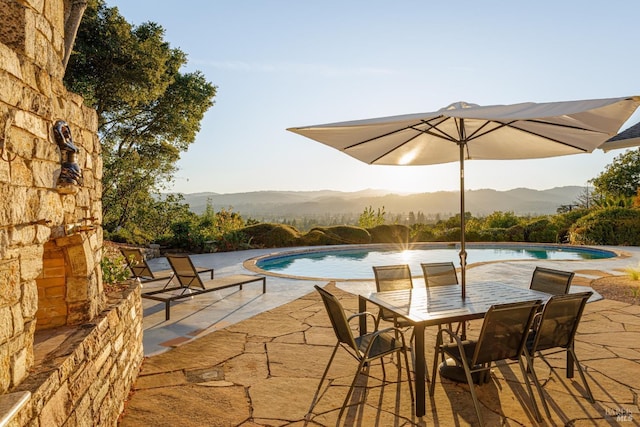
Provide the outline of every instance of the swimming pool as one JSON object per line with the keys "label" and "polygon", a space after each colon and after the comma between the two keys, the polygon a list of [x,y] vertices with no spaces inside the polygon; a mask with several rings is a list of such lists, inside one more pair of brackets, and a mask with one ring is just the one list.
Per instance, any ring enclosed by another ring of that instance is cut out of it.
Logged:
{"label": "swimming pool", "polygon": [[[339,247],[294,251],[267,256],[257,260],[255,266],[266,272],[281,275],[314,278],[349,279],[373,279],[372,265],[408,264],[412,271],[412,275],[421,276],[420,262],[440,262],[451,261],[459,267],[459,245],[451,244],[417,244],[403,250],[393,245],[370,245]],[[466,247],[468,264],[512,260],[582,260],[611,258],[617,256],[614,252],[594,248],[562,245],[511,244],[474,244],[468,243]]]}

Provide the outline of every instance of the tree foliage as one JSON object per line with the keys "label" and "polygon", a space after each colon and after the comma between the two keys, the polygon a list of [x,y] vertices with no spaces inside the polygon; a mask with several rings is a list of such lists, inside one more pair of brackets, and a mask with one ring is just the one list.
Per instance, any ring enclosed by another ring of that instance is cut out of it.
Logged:
{"label": "tree foliage", "polygon": [[521,220],[512,212],[508,212],[496,211],[486,217],[485,221],[486,227],[491,228],[508,228],[518,224]]}
{"label": "tree foliage", "polygon": [[640,186],[640,149],[634,149],[626,152],[616,157],[612,163],[606,167],[604,171],[595,178],[591,180],[595,188],[595,192],[600,200],[608,198],[630,198],[635,196]]}
{"label": "tree foliage", "polygon": [[385,216],[386,214],[384,206],[376,211],[371,206],[367,206],[364,210],[360,215],[358,219],[358,225],[363,228],[368,229],[381,225],[385,224]]}
{"label": "tree foliage", "polygon": [[90,0],[79,29],[64,80],[69,89],[83,96],[86,104],[95,108],[98,114],[98,132],[102,143],[104,167],[103,182],[103,226],[110,231],[123,227],[131,227],[133,219],[144,208],[151,208],[157,199],[150,197],[172,180],[180,154],[194,141],[204,114],[212,105],[217,90],[199,71],[181,74],[180,69],[187,61],[186,54],[179,49],[173,48],[164,40],[164,28],[151,21],[134,27],[120,15],[117,8],[106,7],[104,0]]}

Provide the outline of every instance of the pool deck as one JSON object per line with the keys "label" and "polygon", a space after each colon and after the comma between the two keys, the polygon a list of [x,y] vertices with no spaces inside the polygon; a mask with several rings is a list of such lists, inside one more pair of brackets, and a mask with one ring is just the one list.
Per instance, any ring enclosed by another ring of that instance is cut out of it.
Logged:
{"label": "pool deck", "polygon": [[[262,295],[260,284],[248,284],[241,293],[234,289],[210,293],[173,303],[171,307],[171,320],[165,321],[164,304],[143,298],[144,320],[144,351],[146,356],[158,354],[192,340],[297,299],[313,291],[314,284],[325,285],[329,280],[305,280],[271,276],[267,276],[267,292]],[[528,287],[533,270],[537,265],[577,272],[573,283],[580,284],[605,274],[620,275],[623,269],[630,266],[640,267],[640,247],[595,247],[628,254],[623,258],[577,261],[550,261],[540,260],[503,262],[467,265],[467,282],[485,282],[497,279],[518,286]],[[255,274],[243,265],[246,260],[274,253],[317,248],[301,248],[264,249],[192,255],[195,266],[214,268],[216,277],[234,274]],[[375,283],[371,280],[336,281],[337,287],[355,294],[375,290]],[[148,260],[152,270],[171,269],[165,257]],[[157,284],[144,284],[143,291],[159,288]]]}
{"label": "pool deck", "polygon": [[[375,289],[374,281],[334,282],[267,277],[267,294],[262,294],[260,285],[224,295],[206,294],[176,303],[171,310],[171,321],[165,321],[162,304],[143,299],[145,360],[120,422],[120,426],[330,426],[334,425],[381,426],[465,426],[478,424],[467,386],[437,378],[434,398],[427,397],[427,414],[419,419],[414,416],[404,372],[400,375],[391,358],[385,362],[386,378],[377,363],[369,367],[369,376],[361,375],[349,406],[341,421],[336,417],[355,369],[355,361],[340,350],[337,355],[319,401],[311,414],[306,414],[335,341],[326,313],[313,284],[319,284],[337,295],[348,311],[357,311],[357,291]],[[546,417],[537,397],[545,421],[541,425],[603,426],[639,424],[640,408],[638,403],[640,368],[640,306],[602,300],[588,304],[576,340],[576,348],[595,398],[595,404],[586,399],[578,376],[572,380],[564,377],[564,354],[547,357],[556,370],[551,370],[541,361],[536,362],[536,370],[542,382],[552,417]],[[575,283],[582,285],[602,275],[620,275],[624,267],[639,266],[640,248],[612,248],[628,253],[628,258],[582,261],[522,261],[484,264],[467,269],[468,282],[490,281],[496,277],[527,287],[535,265],[577,271]],[[512,364],[499,364],[493,368],[490,382],[476,388],[486,425],[522,426],[536,424],[519,370]],[[217,275],[248,272],[242,265],[244,260],[272,252],[268,249],[192,256],[196,265],[214,267]],[[468,330],[471,336],[478,332],[481,321],[472,321]],[[425,337],[427,349],[433,348],[434,336],[428,329]],[[432,350],[428,350],[427,363],[432,363]],[[163,259],[152,260],[160,269]]]}

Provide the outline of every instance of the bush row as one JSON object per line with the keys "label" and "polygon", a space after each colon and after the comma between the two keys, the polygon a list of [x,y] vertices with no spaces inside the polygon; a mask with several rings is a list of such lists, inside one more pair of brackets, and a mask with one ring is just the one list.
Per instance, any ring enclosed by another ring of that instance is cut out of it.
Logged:
{"label": "bush row", "polygon": [[[537,218],[504,228],[468,228],[465,237],[468,242],[520,242],[543,243],[564,243],[602,245],[640,245],[640,209],[615,207],[590,211],[584,209],[546,217]],[[316,227],[303,234],[293,227],[281,224],[262,223],[242,228],[241,232],[250,239],[252,247],[274,247],[349,244],[422,242],[451,242],[460,240],[460,227],[453,226],[457,221],[445,221],[440,224],[428,225],[421,224],[411,227],[399,224],[391,225],[386,224],[367,229],[353,226]]]}
{"label": "bush row", "polygon": [[[163,246],[190,252],[229,251],[253,248],[263,248],[350,244],[424,242],[454,242],[460,240],[460,215],[432,224],[417,224],[410,227],[399,224],[384,224],[366,228],[348,225],[315,227],[304,234],[291,225],[271,223],[254,223],[247,226],[237,213],[224,210],[218,213],[211,212],[200,219],[196,216],[170,224],[171,233],[155,241]],[[635,208],[614,207],[594,210],[581,209],[556,215],[529,219],[516,217],[511,213],[497,212],[484,219],[476,219],[467,214],[466,240],[470,242],[509,242],[564,243],[600,245],[640,245],[640,209]],[[105,236],[109,240],[140,244],[132,235],[125,235],[115,232]]]}

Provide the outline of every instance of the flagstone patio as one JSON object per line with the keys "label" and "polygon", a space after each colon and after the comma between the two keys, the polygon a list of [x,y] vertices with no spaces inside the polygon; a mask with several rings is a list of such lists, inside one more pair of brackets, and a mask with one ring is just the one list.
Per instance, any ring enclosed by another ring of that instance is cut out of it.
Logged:
{"label": "flagstone patio", "polygon": [[[343,351],[339,352],[329,373],[329,387],[324,386],[320,399],[312,413],[306,416],[316,388],[336,340],[317,292],[310,292],[291,301],[179,345],[169,351],[146,358],[121,420],[121,426],[153,425],[158,426],[331,426],[337,423],[337,415],[356,367],[356,362]],[[640,306],[602,299],[587,305],[576,341],[576,351],[583,364],[596,401],[593,405],[583,395],[579,376],[567,380],[564,369],[564,353],[547,358],[558,370],[552,371],[539,359],[536,363],[536,371],[544,384],[545,396],[552,412],[552,420],[545,418],[545,424],[583,426],[638,425],[640,410],[638,402],[640,367]],[[468,386],[437,378],[434,398],[427,400],[427,415],[421,419],[414,417],[406,377],[398,372],[391,358],[386,358],[386,381],[377,362],[371,367],[368,375],[361,375],[349,407],[340,423],[363,426],[475,425],[477,421]],[[518,367],[512,364],[499,364],[493,369],[491,382],[476,388],[487,425],[536,425]],[[341,289],[332,282],[325,287],[338,296],[349,311],[357,311],[357,296]],[[427,328],[426,348],[433,349],[434,337]],[[471,322],[470,335],[478,332],[480,322]],[[427,353],[427,362],[432,364],[433,354]]]}

